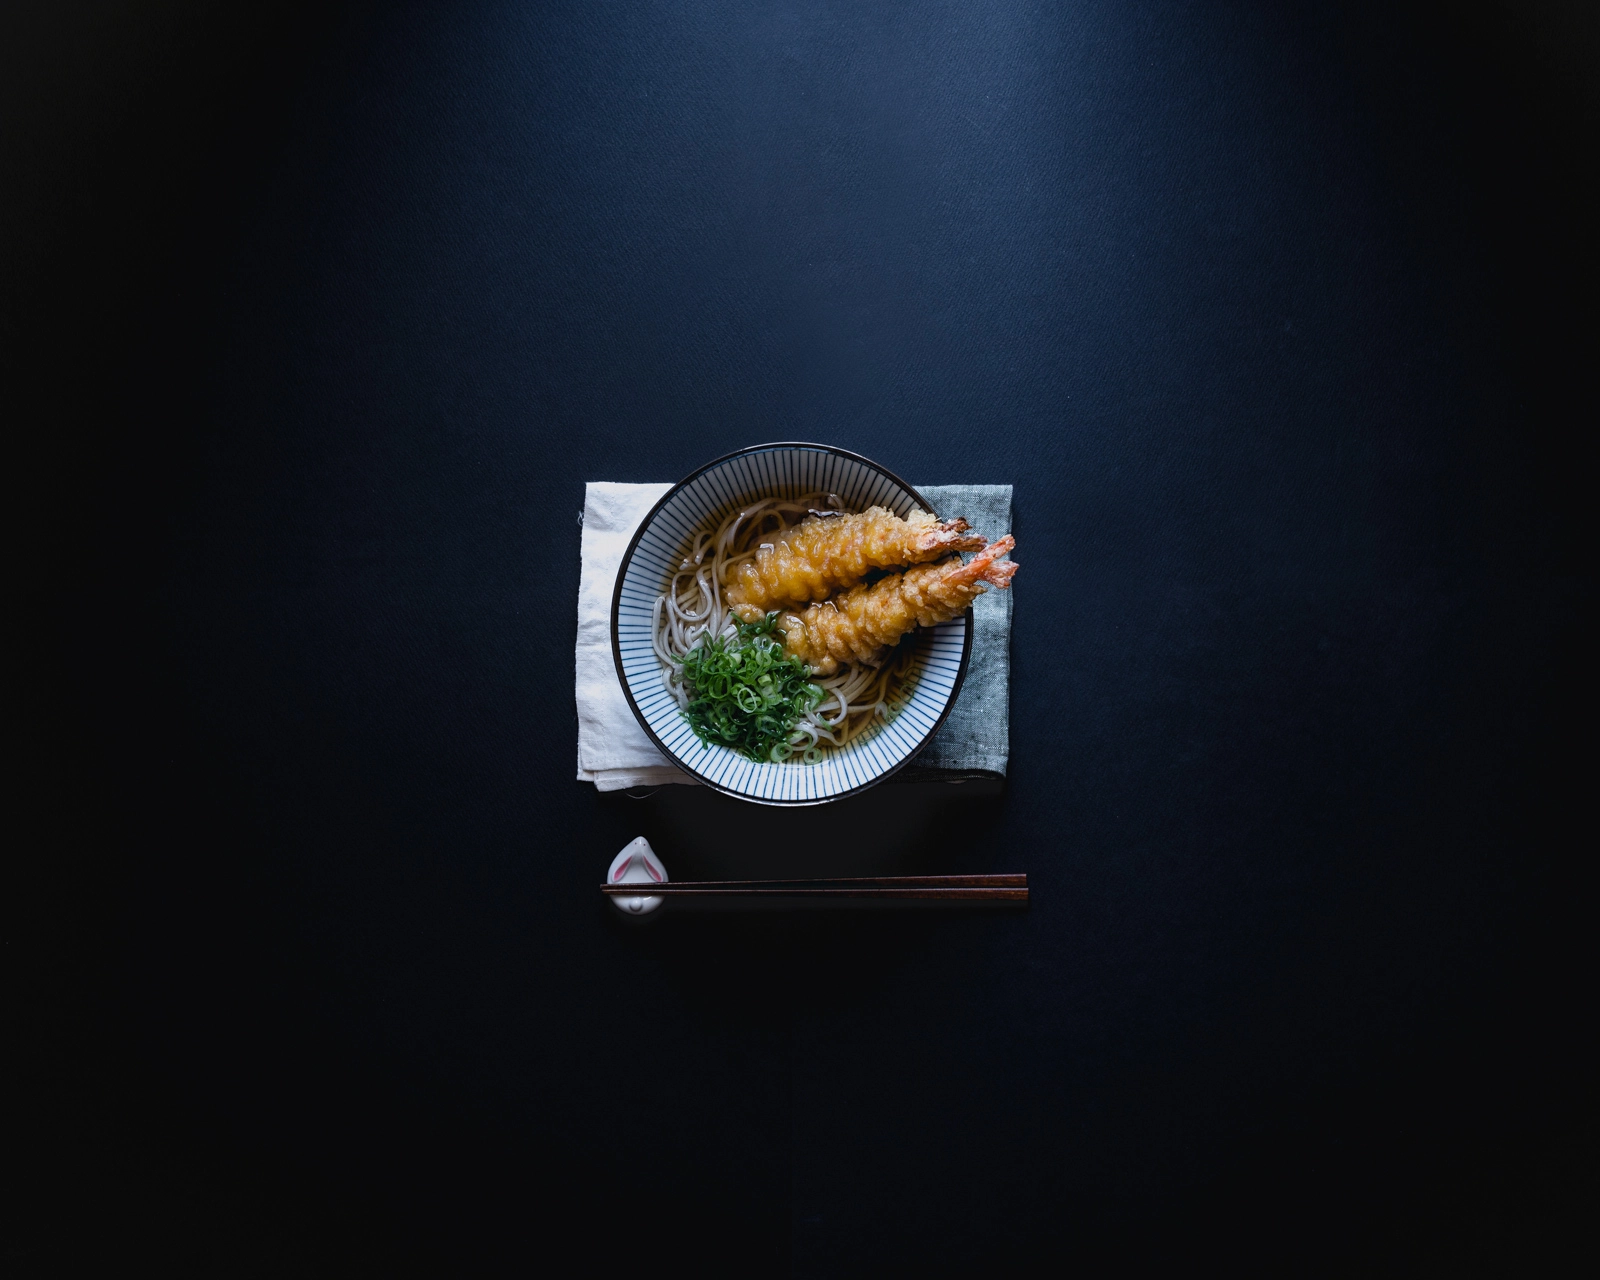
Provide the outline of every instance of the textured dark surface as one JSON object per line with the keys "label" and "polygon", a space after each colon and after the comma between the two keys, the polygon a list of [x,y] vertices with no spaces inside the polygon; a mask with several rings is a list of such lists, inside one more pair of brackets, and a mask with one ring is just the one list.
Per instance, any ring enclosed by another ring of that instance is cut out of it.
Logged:
{"label": "textured dark surface", "polygon": [[[977,1269],[1027,1255],[1267,1259],[1286,1273],[1492,1256],[1556,1239],[1584,1203],[1577,1158],[1592,1144],[1566,982],[1579,953],[1556,818],[1581,776],[1560,735],[1589,703],[1569,666],[1591,584],[1566,429],[1590,420],[1592,258],[1585,101],[1490,17],[1268,4],[522,4],[474,2],[225,16],[181,3],[43,23],[19,100],[7,341],[38,437],[61,446],[28,485],[40,508],[17,544],[63,679],[22,686],[46,726],[24,778],[50,815],[37,846],[54,876],[16,951],[30,990],[23,1119],[41,1128],[24,1216],[10,1248],[39,1271],[107,1243],[215,1272],[534,1266],[555,1243],[622,1248],[609,1217],[653,1223],[640,1253],[809,1276]],[[774,437],[829,440],[910,475],[1016,485],[1013,770],[1003,795],[887,788],[826,813],[767,813],[709,796],[603,797],[575,781],[571,660],[583,481],[669,479],[736,447]],[[733,873],[814,844],[819,873],[849,869],[852,833],[905,870],[1027,871],[1034,904],[1025,916],[615,922],[594,888],[613,853],[643,832],[677,874]]]}

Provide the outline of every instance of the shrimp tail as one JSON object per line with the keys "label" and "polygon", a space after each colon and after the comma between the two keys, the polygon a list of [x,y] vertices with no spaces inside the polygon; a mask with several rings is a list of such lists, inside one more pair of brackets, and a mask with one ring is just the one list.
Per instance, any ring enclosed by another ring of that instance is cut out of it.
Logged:
{"label": "shrimp tail", "polygon": [[1014,561],[1002,561],[998,558],[1014,549],[1016,540],[1009,533],[984,549],[962,568],[960,575],[954,575],[962,580],[976,582],[980,580],[1000,589],[1007,589],[1012,578],[1020,566]]}

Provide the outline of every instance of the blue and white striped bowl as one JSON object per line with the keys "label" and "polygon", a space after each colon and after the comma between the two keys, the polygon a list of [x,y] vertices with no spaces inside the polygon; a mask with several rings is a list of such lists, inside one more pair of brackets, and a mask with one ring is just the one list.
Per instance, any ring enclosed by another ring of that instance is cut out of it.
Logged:
{"label": "blue and white striped bowl", "polygon": [[841,449],[816,444],[780,443],[750,447],[705,465],[670,490],[646,516],[622,560],[612,606],[613,649],[621,685],[641,725],[663,753],[699,781],[734,796],[773,805],[811,805],[837,799],[879,783],[909,762],[939,729],[953,705],[966,672],[973,639],[971,610],[952,622],[917,633],[913,692],[897,715],[875,731],[867,730],[842,749],[827,751],[817,765],[755,763],[722,746],[705,746],[696,738],[664,684],[651,639],[653,605],[688,552],[694,531],[720,522],[741,505],[768,496],[796,497],[818,491],[837,494],[847,510],[881,505],[903,516],[916,509],[933,510],[916,490],[877,464]]}

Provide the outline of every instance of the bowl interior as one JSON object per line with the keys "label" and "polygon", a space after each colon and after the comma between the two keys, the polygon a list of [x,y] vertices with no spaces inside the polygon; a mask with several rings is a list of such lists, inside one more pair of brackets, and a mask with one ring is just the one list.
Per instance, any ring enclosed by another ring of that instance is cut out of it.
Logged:
{"label": "bowl interior", "polygon": [[639,720],[662,751],[704,783],[740,797],[770,804],[813,804],[835,799],[883,780],[911,759],[944,721],[964,676],[973,633],[970,612],[951,622],[916,633],[914,662],[896,715],[811,765],[755,763],[722,746],[705,746],[694,735],[664,684],[652,641],[653,606],[691,546],[695,531],[721,521],[743,504],[767,496],[797,497],[817,491],[837,494],[846,510],[881,505],[902,516],[929,506],[913,488],[864,458],[823,445],[779,444],[748,449],[707,465],[668,492],[642,523],[622,563],[613,604],[613,641],[620,681]]}

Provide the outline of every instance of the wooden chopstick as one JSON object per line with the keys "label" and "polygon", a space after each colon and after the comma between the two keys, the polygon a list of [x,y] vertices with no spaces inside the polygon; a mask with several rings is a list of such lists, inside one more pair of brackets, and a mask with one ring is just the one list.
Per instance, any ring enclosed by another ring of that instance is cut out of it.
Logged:
{"label": "wooden chopstick", "polygon": [[604,890],[637,894],[672,888],[744,890],[782,888],[786,889],[823,888],[1025,888],[1028,882],[1025,874],[1006,873],[1000,874],[917,876],[794,878],[747,880],[607,883]]}
{"label": "wooden chopstick", "polygon": [[606,895],[616,897],[651,897],[713,899],[765,898],[866,900],[916,899],[958,901],[1027,902],[1028,889],[897,888],[832,889],[762,889],[752,888],[727,890],[701,889],[684,885],[663,885],[654,887],[627,886],[632,892],[622,892],[623,886],[606,886]]}
{"label": "wooden chopstick", "polygon": [[1023,903],[1028,901],[1027,876],[1020,874],[993,875],[868,877],[649,883],[609,883],[602,886],[602,893],[614,897],[658,896],[675,899],[734,900],[741,898],[827,900],[913,900],[954,902]]}

